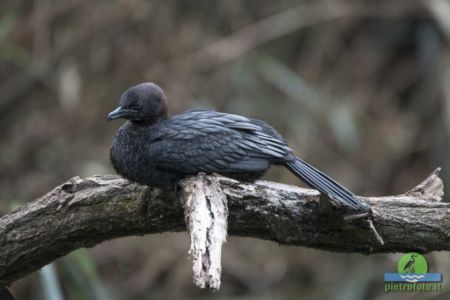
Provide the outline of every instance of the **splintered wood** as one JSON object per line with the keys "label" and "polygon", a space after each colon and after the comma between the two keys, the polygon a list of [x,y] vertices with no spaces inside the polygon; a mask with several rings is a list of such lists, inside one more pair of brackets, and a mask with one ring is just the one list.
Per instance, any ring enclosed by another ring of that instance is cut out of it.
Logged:
{"label": "splintered wood", "polygon": [[190,237],[190,248],[189,253],[193,263],[193,280],[194,284],[201,288],[208,288],[214,290],[219,290],[221,282],[221,254],[222,244],[226,241],[227,231],[227,222],[228,212],[226,195],[222,190],[218,179],[214,176],[208,176],[201,173],[199,176],[188,178],[184,180],[180,183],[183,189],[183,194],[182,199],[185,211],[186,224]]}

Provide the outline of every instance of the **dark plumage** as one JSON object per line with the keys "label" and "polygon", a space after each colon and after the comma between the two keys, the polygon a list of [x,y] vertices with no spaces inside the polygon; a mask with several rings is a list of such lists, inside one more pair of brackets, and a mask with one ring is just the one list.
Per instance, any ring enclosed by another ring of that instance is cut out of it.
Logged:
{"label": "dark plumage", "polygon": [[129,120],[116,132],[111,149],[111,162],[118,173],[132,181],[152,186],[171,187],[178,180],[187,175],[201,172],[216,173],[246,181],[252,181],[263,175],[270,165],[283,165],[305,182],[348,208],[359,211],[369,211],[370,207],[345,188],[323,173],[295,156],[279,133],[265,122],[237,115],[205,110],[195,110],[167,118],[167,102],[163,91],[154,83],[144,83],[130,88],[123,93],[120,99],[119,107],[108,115],[108,120],[123,118]]}

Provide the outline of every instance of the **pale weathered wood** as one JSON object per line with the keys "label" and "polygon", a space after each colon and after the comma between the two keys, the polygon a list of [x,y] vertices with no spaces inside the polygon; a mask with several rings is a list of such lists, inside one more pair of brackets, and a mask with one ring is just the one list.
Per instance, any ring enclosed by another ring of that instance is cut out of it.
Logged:
{"label": "pale weathered wood", "polygon": [[190,237],[190,248],[189,253],[193,262],[193,280],[194,284],[201,288],[208,288],[212,290],[219,290],[221,282],[221,256],[222,244],[225,243],[227,234],[227,220],[228,214],[227,199],[221,188],[219,180],[214,176],[207,176],[201,174],[197,177],[187,178],[181,182],[183,193],[181,199],[185,209],[186,226]]}
{"label": "pale weathered wood", "polygon": [[[329,208],[325,201],[320,201],[319,193],[313,190],[264,181],[258,181],[252,185],[221,177],[217,178],[227,198],[229,211],[228,234],[271,240],[283,244],[311,247],[333,251],[367,253],[416,251],[427,252],[438,250],[450,250],[450,203],[438,202],[442,197],[442,182],[437,173],[432,175],[416,188],[401,196],[361,198],[374,207],[374,224],[384,240],[384,245],[379,244],[364,219],[347,222],[343,220],[343,213]],[[0,218],[0,284],[9,283],[30,273],[77,248],[93,246],[103,241],[124,236],[185,230],[184,207],[171,191],[163,191],[134,184],[117,176],[95,176],[86,179],[73,178],[40,198]]]}

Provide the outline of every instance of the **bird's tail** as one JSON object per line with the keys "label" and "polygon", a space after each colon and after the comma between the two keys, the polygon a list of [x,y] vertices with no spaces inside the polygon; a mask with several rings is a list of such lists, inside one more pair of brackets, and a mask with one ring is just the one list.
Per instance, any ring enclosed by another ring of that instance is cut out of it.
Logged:
{"label": "bird's tail", "polygon": [[290,171],[309,185],[324,194],[328,195],[331,199],[339,202],[343,205],[349,207],[353,210],[367,212],[371,211],[370,205],[369,206],[359,199],[351,192],[331,178],[322,172],[298,158],[293,161],[286,163],[286,166]]}

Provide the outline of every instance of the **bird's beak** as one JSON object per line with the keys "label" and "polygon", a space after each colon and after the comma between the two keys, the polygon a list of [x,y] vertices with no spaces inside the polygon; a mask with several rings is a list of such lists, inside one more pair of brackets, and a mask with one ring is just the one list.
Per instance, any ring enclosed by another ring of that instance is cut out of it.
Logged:
{"label": "bird's beak", "polygon": [[127,109],[126,109],[121,106],[119,106],[113,111],[108,114],[107,119],[109,121],[114,120],[120,118],[129,118],[135,116],[136,112],[135,110]]}

